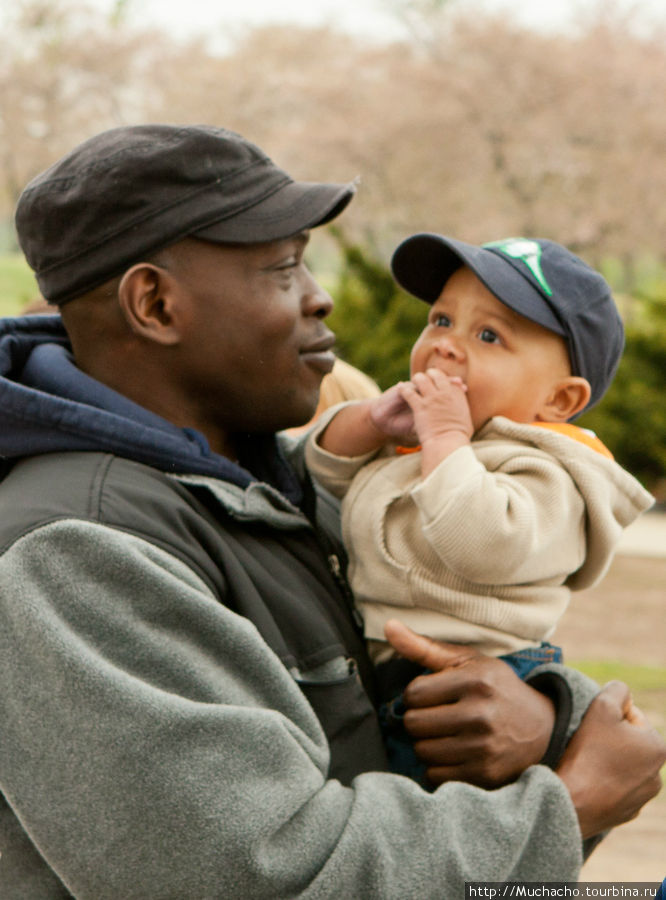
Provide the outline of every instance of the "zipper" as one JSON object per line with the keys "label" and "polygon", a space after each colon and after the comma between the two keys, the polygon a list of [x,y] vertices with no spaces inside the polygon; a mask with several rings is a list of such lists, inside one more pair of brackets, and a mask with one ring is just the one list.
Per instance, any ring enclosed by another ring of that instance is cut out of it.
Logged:
{"label": "zipper", "polygon": [[352,593],[346,578],[343,572],[341,563],[339,557],[334,553],[329,553],[327,558],[330,570],[335,580],[344,596],[352,615],[353,620],[357,628],[362,632],[365,625],[363,619],[355,604]]}

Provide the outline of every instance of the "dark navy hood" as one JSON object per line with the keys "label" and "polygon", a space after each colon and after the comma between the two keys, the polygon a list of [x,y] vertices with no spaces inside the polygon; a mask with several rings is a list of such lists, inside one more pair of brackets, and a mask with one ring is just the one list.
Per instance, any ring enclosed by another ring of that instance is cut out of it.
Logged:
{"label": "dark navy hood", "polygon": [[74,364],[70,345],[59,314],[0,319],[0,456],[14,458],[59,451],[98,451],[111,453],[172,473],[209,475],[244,487],[254,480],[267,481],[295,503],[300,503],[301,489],[295,474],[282,455],[274,436],[250,436],[240,441],[243,466],[211,451],[204,436],[193,429],[179,428],[85,374]]}

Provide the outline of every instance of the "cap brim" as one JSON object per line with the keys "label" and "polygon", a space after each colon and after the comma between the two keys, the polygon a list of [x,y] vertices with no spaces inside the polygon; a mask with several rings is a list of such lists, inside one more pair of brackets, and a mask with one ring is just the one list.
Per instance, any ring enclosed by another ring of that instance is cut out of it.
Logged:
{"label": "cap brim", "polygon": [[218,221],[192,232],[192,236],[217,243],[260,243],[280,240],[329,222],[339,215],[347,206],[356,192],[356,183],[350,183],[345,185],[320,183],[296,182],[290,181],[256,204],[229,217]]}
{"label": "cap brim", "polygon": [[469,267],[486,287],[505,305],[517,313],[562,336],[567,333],[542,293],[508,261],[495,251],[472,245],[436,234],[423,233],[412,236],[400,244],[393,254],[391,268],[396,281],[411,294],[431,304],[436,301],[449,278],[463,264]]}

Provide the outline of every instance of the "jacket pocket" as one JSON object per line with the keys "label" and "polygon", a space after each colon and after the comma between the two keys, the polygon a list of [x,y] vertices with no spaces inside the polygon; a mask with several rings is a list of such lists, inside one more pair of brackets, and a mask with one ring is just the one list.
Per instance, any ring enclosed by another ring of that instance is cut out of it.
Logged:
{"label": "jacket pocket", "polygon": [[296,681],[315,712],[327,737],[331,755],[329,776],[348,786],[357,775],[367,771],[388,771],[388,763],[380,732],[377,714],[366,693],[359,676],[354,660],[348,658],[345,662],[347,674],[330,680],[308,680],[308,673],[301,673]]}

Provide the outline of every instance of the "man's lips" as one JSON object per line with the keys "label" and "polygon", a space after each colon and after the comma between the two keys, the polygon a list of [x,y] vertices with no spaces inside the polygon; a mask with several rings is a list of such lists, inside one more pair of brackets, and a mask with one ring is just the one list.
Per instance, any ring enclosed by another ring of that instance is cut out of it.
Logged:
{"label": "man's lips", "polygon": [[329,334],[306,346],[300,350],[301,359],[307,364],[325,373],[331,372],[336,358],[332,348],[335,343],[335,338],[333,334]]}

